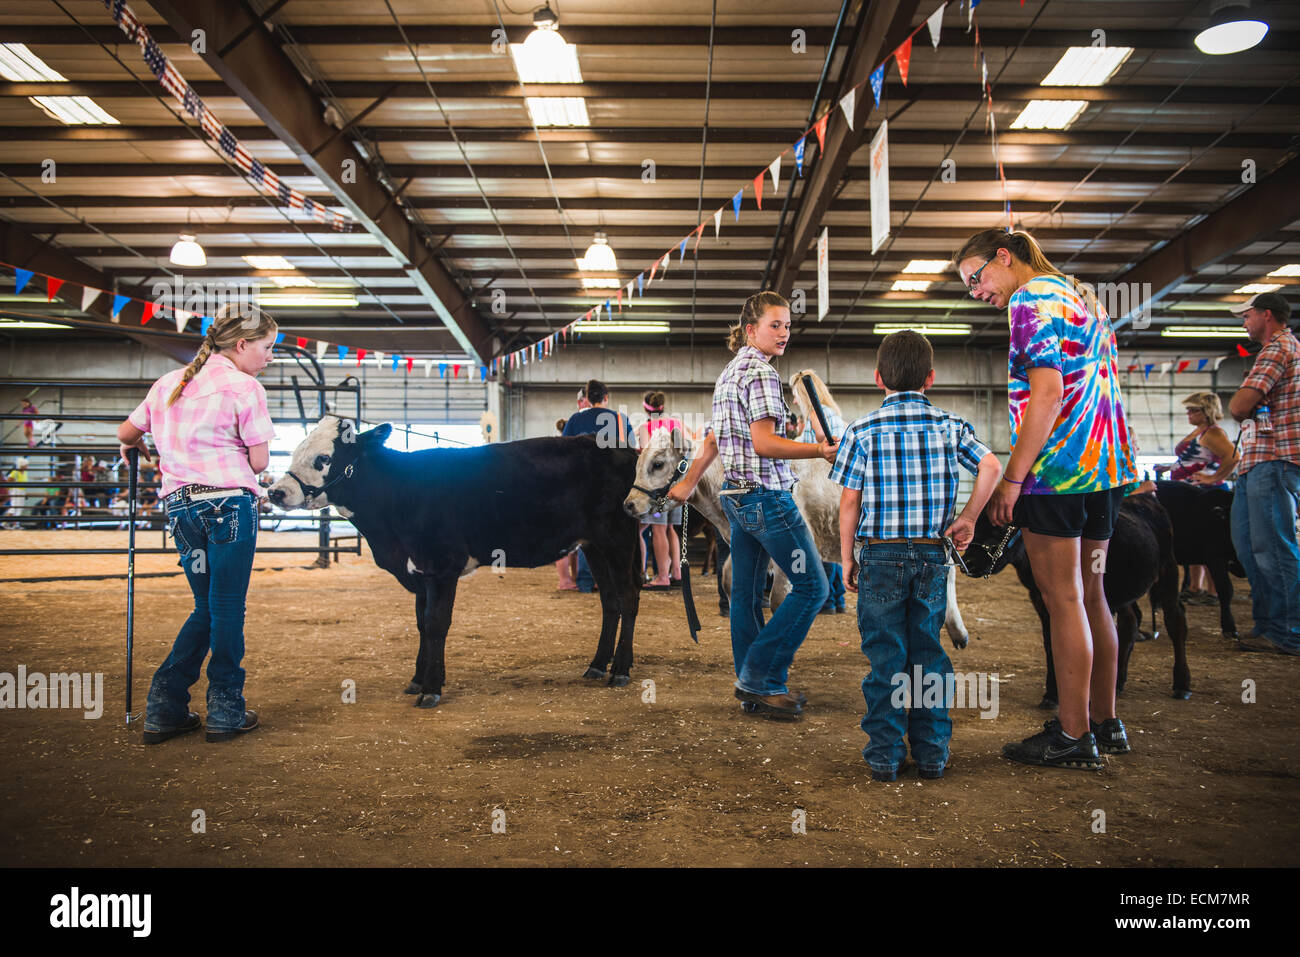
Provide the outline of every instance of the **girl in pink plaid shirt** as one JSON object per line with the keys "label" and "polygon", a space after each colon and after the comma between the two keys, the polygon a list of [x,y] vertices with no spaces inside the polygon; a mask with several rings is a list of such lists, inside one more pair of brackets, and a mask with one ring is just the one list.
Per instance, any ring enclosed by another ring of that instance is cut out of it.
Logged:
{"label": "girl in pink plaid shirt", "polygon": [[144,434],[153,433],[162,475],[162,493],[169,529],[194,598],[194,609],[178,633],[170,654],[153,677],[146,707],[144,742],[153,744],[199,728],[200,716],[188,710],[190,688],[198,679],[203,660],[208,654],[207,741],[228,740],[257,727],[257,713],[244,709],[244,613],[257,536],[258,473],[266,469],[273,430],[263,387],[254,378],[270,363],[277,338],[277,323],[255,306],[242,304],[223,309],[210,327],[193,362],[156,380],[145,399],[117,429],[123,458],[133,447],[149,460]]}

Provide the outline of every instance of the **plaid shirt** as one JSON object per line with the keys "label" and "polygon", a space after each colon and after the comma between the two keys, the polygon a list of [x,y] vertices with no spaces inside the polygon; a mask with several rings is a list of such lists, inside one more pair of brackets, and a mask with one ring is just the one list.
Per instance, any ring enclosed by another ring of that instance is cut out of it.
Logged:
{"label": "plaid shirt", "polygon": [[746,345],[739,350],[717,379],[713,396],[711,424],[722,460],[726,479],[755,482],[769,489],[791,490],[797,480],[786,460],[760,457],[754,449],[750,429],[752,423],[769,418],[777,420],[776,434],[783,437],[787,411],[782,395],[781,380],[765,355],[754,347]]}
{"label": "plaid shirt", "polygon": [[920,392],[899,392],[886,397],[881,408],[848,425],[829,478],[848,489],[862,489],[862,513],[856,534],[858,538],[940,538],[955,516],[960,466],[975,474],[980,460],[991,451],[977,439],[972,426],[959,417],[935,407]]}
{"label": "plaid shirt", "polygon": [[1264,395],[1263,401],[1269,408],[1272,430],[1262,433],[1253,429],[1242,439],[1240,463],[1237,468],[1238,475],[1243,475],[1256,465],[1272,460],[1286,460],[1300,465],[1300,343],[1290,331],[1282,330],[1265,345],[1244,381],[1242,386],[1256,389]]}
{"label": "plaid shirt", "polygon": [[154,382],[145,400],[130,414],[129,421],[141,431],[152,432],[162,475],[161,495],[165,496],[187,484],[200,484],[223,488],[247,488],[260,495],[258,483],[248,460],[248,448],[273,439],[274,428],[267,408],[265,390],[255,378],[240,371],[228,358],[218,353],[211,355],[172,406],[167,407],[167,399],[183,375],[184,369],[173,370]]}

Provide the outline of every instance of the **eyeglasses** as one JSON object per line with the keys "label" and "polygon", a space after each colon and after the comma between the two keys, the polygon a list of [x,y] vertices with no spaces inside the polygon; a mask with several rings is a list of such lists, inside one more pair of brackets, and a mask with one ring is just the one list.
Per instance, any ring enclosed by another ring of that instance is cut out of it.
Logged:
{"label": "eyeglasses", "polygon": [[969,293],[973,296],[978,285],[980,276],[989,263],[991,263],[995,257],[991,257],[978,269],[972,273],[967,283]]}

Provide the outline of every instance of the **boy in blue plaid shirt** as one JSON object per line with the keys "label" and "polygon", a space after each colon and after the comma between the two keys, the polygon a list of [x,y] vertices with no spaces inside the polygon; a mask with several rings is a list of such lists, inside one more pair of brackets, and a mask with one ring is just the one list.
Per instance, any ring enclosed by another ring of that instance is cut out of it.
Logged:
{"label": "boy in blue plaid shirt", "polygon": [[[946,706],[925,708],[909,694],[897,706],[895,687],[913,688],[914,667],[920,666],[922,676],[936,673],[946,690],[952,667],[938,637],[946,612],[948,563],[943,537],[951,537],[958,548],[965,548],[973,536],[975,520],[990,497],[1003,471],[995,455],[977,439],[969,422],[933,406],[923,393],[934,383],[933,352],[927,338],[910,330],[886,336],[878,351],[875,381],[887,394],[880,409],[853,422],[843,436],[830,478],[843,486],[840,508],[840,534],[845,587],[858,593],[858,619],[863,649],[872,667],[862,684],[867,710],[861,725],[870,738],[863,754],[876,781],[895,781],[907,752],[903,739],[906,733],[921,778],[941,778],[947,762],[952,725]],[[971,498],[955,518],[960,466],[977,475]],[[861,543],[861,562],[854,552]]]}

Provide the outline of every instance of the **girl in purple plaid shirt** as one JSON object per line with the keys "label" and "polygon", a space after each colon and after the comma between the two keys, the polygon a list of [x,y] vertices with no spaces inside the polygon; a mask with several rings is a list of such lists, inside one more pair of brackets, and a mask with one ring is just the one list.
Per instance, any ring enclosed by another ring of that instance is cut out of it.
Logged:
{"label": "girl in purple plaid shirt", "polygon": [[[785,460],[800,458],[835,459],[838,444],[797,442],[782,436],[786,415],[780,378],[770,360],[783,355],[790,338],[789,303],[777,293],[765,290],[747,299],[738,324],[729,331],[728,346],[737,355],[718,378],[714,391],[711,428],[685,476],[667,494],[676,501],[685,502],[712,461],[721,453],[726,469],[721,502],[730,524],[732,575],[730,620],[736,676],[735,693],[748,712],[785,720],[799,719],[806,697],[789,691],[786,682],[793,657],[830,592],[816,545],[790,493],[796,480]],[[788,577],[793,590],[765,625],[761,610],[768,560],[775,561]]]}

